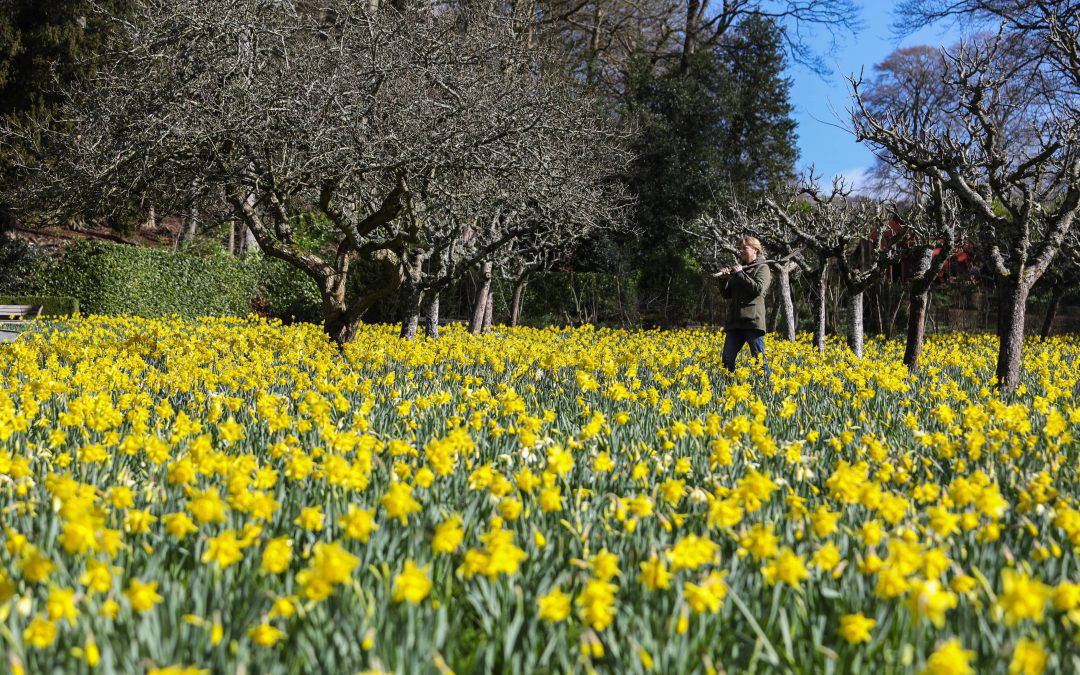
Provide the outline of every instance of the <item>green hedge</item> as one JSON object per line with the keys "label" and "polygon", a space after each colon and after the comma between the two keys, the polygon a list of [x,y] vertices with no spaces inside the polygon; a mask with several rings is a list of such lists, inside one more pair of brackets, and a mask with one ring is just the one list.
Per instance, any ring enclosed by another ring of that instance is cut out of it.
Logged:
{"label": "green hedge", "polygon": [[311,278],[296,268],[281,260],[260,256],[259,275],[258,281],[259,297],[257,303],[261,311],[284,322],[303,321],[321,323],[323,319],[322,312],[321,297],[317,286]]}
{"label": "green hedge", "polygon": [[[282,320],[321,323],[323,317],[319,290],[311,279],[291,265],[255,252],[238,259],[213,242],[178,252],[99,241],[79,241],[64,249],[45,249],[16,241],[0,242],[0,262],[6,262],[19,273],[0,280],[0,294],[70,298],[83,314],[129,314],[148,317],[165,316],[246,315],[254,310]],[[639,299],[640,272],[634,271],[619,277],[605,273],[551,272],[537,276],[527,287],[521,323],[534,326],[591,323],[603,325],[633,325],[641,321]],[[444,319],[468,319],[475,290],[467,277],[443,292],[441,306]],[[367,321],[400,321],[397,293],[392,293],[364,316]],[[495,291],[497,323],[509,320],[511,284],[498,280]],[[354,264],[349,282],[364,285],[372,272]],[[43,312],[54,313],[49,304]]]}
{"label": "green hedge", "polygon": [[[220,245],[210,242],[176,251],[97,241],[76,242],[65,249],[32,245],[20,239],[0,239],[0,295],[33,298],[34,302],[14,302],[9,304],[37,304],[44,297],[64,296],[85,314],[131,314],[150,317],[177,314],[186,317],[208,315],[246,315],[254,310],[285,321],[298,320],[321,322],[321,302],[317,287],[309,277],[284,262],[253,252],[239,259],[227,253]],[[71,313],[73,305],[68,302],[55,307],[47,302],[43,313]]]}
{"label": "green hedge", "polygon": [[63,255],[37,272],[35,282],[37,294],[76,297],[84,314],[129,314],[151,317],[175,314],[187,317],[210,315],[245,315],[249,313],[257,284],[260,260],[253,257],[238,260],[222,250],[196,254],[96,241],[82,241],[69,246]]}
{"label": "green hedge", "polygon": [[79,311],[79,302],[77,298],[68,297],[19,295],[0,295],[0,305],[23,305],[42,306],[41,316],[69,316]]}
{"label": "green hedge", "polygon": [[54,265],[59,253],[54,249],[33,245],[23,239],[4,237],[0,237],[0,294],[18,296],[46,295],[41,290],[43,286],[43,273]]}

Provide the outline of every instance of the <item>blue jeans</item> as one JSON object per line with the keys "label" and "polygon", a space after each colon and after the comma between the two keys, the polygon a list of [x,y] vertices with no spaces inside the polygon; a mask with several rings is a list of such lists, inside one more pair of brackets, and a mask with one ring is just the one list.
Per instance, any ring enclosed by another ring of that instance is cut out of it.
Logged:
{"label": "blue jeans", "polygon": [[734,371],[736,358],[743,345],[749,343],[751,356],[756,357],[760,355],[763,367],[767,376],[771,373],[764,355],[764,332],[756,329],[743,329],[735,328],[727,330],[722,352],[722,359],[724,367],[729,371]]}

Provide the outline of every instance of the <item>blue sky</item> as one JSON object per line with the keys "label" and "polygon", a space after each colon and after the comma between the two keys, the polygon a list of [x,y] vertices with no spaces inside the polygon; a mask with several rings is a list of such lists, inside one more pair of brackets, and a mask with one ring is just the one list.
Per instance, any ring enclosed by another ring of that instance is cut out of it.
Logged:
{"label": "blue sky", "polygon": [[897,48],[922,44],[951,46],[961,36],[960,30],[948,27],[931,27],[898,42],[892,37],[891,29],[893,2],[885,0],[872,0],[863,4],[863,28],[855,38],[849,38],[832,50],[825,30],[818,29],[819,39],[811,41],[834,73],[827,81],[804,67],[790,64],[787,75],[793,79],[791,96],[798,124],[799,168],[806,168],[811,162],[826,179],[841,172],[858,185],[863,171],[873,164],[873,156],[846,131],[836,126],[847,123],[846,110],[850,101],[849,86],[845,78],[848,73],[857,73],[864,65],[867,79],[873,75],[872,67]]}

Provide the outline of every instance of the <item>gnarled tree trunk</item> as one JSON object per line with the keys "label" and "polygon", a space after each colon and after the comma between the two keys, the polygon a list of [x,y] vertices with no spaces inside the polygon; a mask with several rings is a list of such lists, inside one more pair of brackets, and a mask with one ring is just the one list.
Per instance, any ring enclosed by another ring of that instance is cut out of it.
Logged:
{"label": "gnarled tree trunk", "polygon": [[486,312],[487,303],[490,294],[493,264],[489,261],[485,261],[482,265],[481,269],[480,286],[475,297],[474,307],[470,325],[470,332],[475,335],[479,335],[482,331]]}
{"label": "gnarled tree trunk", "polygon": [[929,293],[927,288],[913,288],[909,303],[909,308],[907,320],[907,333],[903,363],[908,366],[910,372],[916,372],[919,367],[919,360],[924,342],[926,314]]}
{"label": "gnarled tree trunk", "polygon": [[814,284],[815,307],[814,346],[822,353],[824,353],[826,344],[825,337],[827,315],[826,317],[827,297],[827,269],[823,267],[811,277]]}
{"label": "gnarled tree trunk", "polygon": [[1031,285],[1022,281],[1006,280],[999,283],[1000,289],[999,328],[998,332],[1000,340],[996,372],[998,387],[1008,392],[1014,392],[1019,384],[1021,369],[1022,346],[1026,305]]}
{"label": "gnarled tree trunk", "polygon": [[790,277],[791,271],[796,268],[796,263],[786,262],[778,265],[778,286],[782,326],[782,336],[789,341],[796,341],[796,316],[791,294]]}
{"label": "gnarled tree trunk", "polygon": [[[430,338],[439,338],[440,295],[444,285],[436,285],[425,289],[421,303],[421,316],[426,335]],[[447,274],[447,263],[441,252],[436,251],[431,260],[431,268],[440,280]]]}
{"label": "gnarled tree trunk", "polygon": [[424,327],[426,335],[430,338],[439,338],[439,318],[440,294],[437,289],[431,289],[424,293],[421,312]]}
{"label": "gnarled tree trunk", "polygon": [[418,253],[410,253],[407,259],[407,267],[404,282],[401,287],[402,324],[400,332],[400,337],[411,340],[415,337],[420,318],[422,293],[419,286],[422,270],[422,256]]}
{"label": "gnarled tree trunk", "polygon": [[849,298],[849,330],[848,341],[850,349],[854,352],[855,356],[861,358],[864,350],[864,293],[861,289],[856,292],[851,292]]}
{"label": "gnarled tree trunk", "polygon": [[1050,296],[1040,334],[1042,340],[1048,339],[1052,331],[1053,325],[1059,310],[1062,299],[1064,295],[1064,285],[1059,282],[1053,284]]}
{"label": "gnarled tree trunk", "polygon": [[407,290],[402,294],[405,301],[403,305],[403,315],[401,328],[399,334],[400,337],[411,340],[415,337],[420,320],[421,312],[421,293],[411,290]]}
{"label": "gnarled tree trunk", "polygon": [[339,350],[344,350],[344,345],[352,340],[356,335],[359,321],[358,317],[354,319],[344,299],[343,294],[339,297],[334,294],[323,294],[324,329],[333,342],[338,346]]}
{"label": "gnarled tree trunk", "polygon": [[519,324],[523,302],[523,298],[528,281],[526,276],[523,275],[516,280],[513,291],[511,306],[510,320],[509,325],[514,328]]}
{"label": "gnarled tree trunk", "polygon": [[482,331],[484,333],[490,332],[493,324],[494,289],[493,288],[489,288],[488,296],[486,301]]}
{"label": "gnarled tree trunk", "polygon": [[919,360],[925,339],[925,330],[930,300],[929,291],[942,269],[953,247],[953,236],[951,232],[946,235],[945,244],[938,249],[931,245],[924,245],[916,251],[917,258],[910,288],[910,292],[904,362],[912,373],[917,372],[919,368]]}
{"label": "gnarled tree trunk", "polygon": [[328,335],[338,346],[340,351],[344,352],[344,345],[356,336],[361,317],[375,304],[399,289],[403,281],[399,264],[395,256],[389,255],[378,258],[380,277],[378,284],[373,284],[362,292],[351,296],[347,295],[348,279],[351,256],[346,254],[337,259],[335,269],[329,272],[321,283],[324,314],[324,328]]}

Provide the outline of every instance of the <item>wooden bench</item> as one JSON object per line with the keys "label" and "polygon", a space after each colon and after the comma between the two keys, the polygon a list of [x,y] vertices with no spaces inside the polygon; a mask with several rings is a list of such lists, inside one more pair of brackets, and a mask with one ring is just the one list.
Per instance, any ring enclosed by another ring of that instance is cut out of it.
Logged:
{"label": "wooden bench", "polygon": [[40,317],[43,309],[43,305],[8,305],[0,304],[0,321],[16,319],[17,320],[28,320]]}

